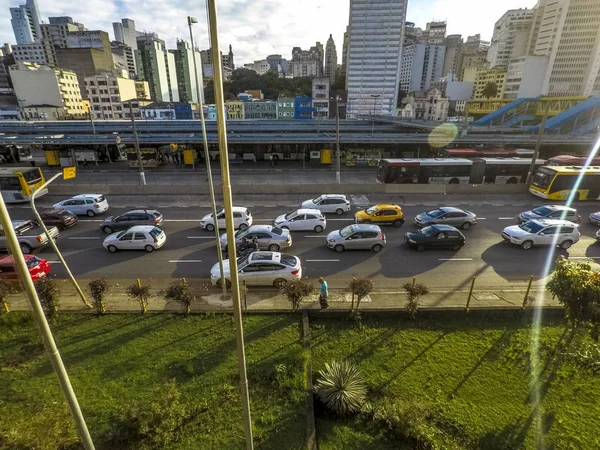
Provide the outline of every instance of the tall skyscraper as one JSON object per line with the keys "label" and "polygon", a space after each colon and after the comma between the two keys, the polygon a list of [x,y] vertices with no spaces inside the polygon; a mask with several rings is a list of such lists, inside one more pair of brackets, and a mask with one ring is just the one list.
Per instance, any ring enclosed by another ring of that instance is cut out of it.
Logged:
{"label": "tall skyscraper", "polygon": [[290,74],[294,77],[321,77],[323,74],[323,58],[322,45],[317,42],[317,45],[312,47],[308,50],[303,50],[299,47],[294,47],[292,50],[292,60],[289,64],[290,68]]}
{"label": "tall skyscraper", "polygon": [[347,117],[352,118],[360,115],[371,114],[396,115],[402,47],[406,17],[406,0],[351,0],[350,7],[348,63],[347,75],[348,97]]}
{"label": "tall skyscraper", "polygon": [[426,25],[426,29],[422,31],[420,42],[427,44],[434,44],[438,45],[443,44],[446,36],[447,25],[445,21],[436,21],[434,22],[428,22]]}
{"label": "tall skyscraper", "polygon": [[400,85],[402,90],[406,92],[422,91],[427,90],[431,87],[432,83],[439,81],[442,76],[443,65],[446,47],[444,45],[426,44],[414,44],[404,47],[402,57],[400,76]]}
{"label": "tall skyscraper", "polygon": [[[345,80],[347,80],[347,66],[348,48],[349,26],[348,27],[347,25],[345,33],[344,31],[343,44],[343,49],[341,69],[341,73]],[[347,82],[344,87],[345,90],[347,87]]]}
{"label": "tall skyscraper", "polygon": [[196,59],[196,66],[198,74],[198,83],[200,87],[200,97],[204,103],[202,69],[202,64],[199,52],[197,48],[193,50],[189,42],[181,40],[177,40],[177,50],[168,50],[173,53],[175,58],[175,67],[176,71],[179,95],[181,102],[198,103],[198,92],[196,88],[196,84],[194,68],[194,56]]}
{"label": "tall skyscraper", "polygon": [[600,94],[600,2],[596,0],[540,0],[537,6],[532,29],[532,35],[529,40],[529,48],[534,55],[549,56],[548,67],[542,85],[542,94],[554,96],[584,96]]}
{"label": "tall skyscraper", "polygon": [[156,101],[171,102],[179,102],[179,97],[175,66],[175,59],[173,54],[167,52],[164,41],[160,39],[153,33],[149,33],[137,37],[138,50],[135,51],[136,65],[139,77],[148,81],[151,98]]}
{"label": "tall skyscraper", "polygon": [[330,82],[330,86],[335,83],[337,68],[337,53],[335,44],[331,34],[330,35],[326,45],[324,76],[329,78]]}
{"label": "tall skyscraper", "polygon": [[36,0],[26,0],[25,4],[20,5],[17,7],[10,8],[11,18],[11,22],[17,44],[26,44],[35,42],[41,38],[40,21],[41,23],[38,7]]}
{"label": "tall skyscraper", "polygon": [[512,58],[517,58],[525,55],[527,50],[527,43],[533,19],[534,12],[530,9],[517,9],[515,10],[508,10],[495,24],[494,31],[488,52],[487,59],[491,67],[502,65],[507,65]]}
{"label": "tall skyscraper", "polygon": [[448,35],[445,40],[444,43],[446,47],[442,73],[442,77],[459,77],[461,71],[463,51],[462,50],[463,45],[462,44],[463,40],[461,35]]}
{"label": "tall skyscraper", "polygon": [[115,41],[123,43],[128,46],[133,50],[137,50],[137,36],[144,33],[137,32],[135,28],[135,22],[130,19],[124,18],[119,22],[113,22],[113,29],[115,37]]}

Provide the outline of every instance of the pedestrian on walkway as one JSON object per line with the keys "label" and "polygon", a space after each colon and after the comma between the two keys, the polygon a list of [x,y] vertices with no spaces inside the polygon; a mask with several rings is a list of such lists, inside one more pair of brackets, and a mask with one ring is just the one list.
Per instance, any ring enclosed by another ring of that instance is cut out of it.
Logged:
{"label": "pedestrian on walkway", "polygon": [[317,280],[320,284],[320,291],[319,300],[321,309],[325,309],[329,307],[328,300],[328,286],[326,281],[321,277]]}
{"label": "pedestrian on walkway", "polygon": [[87,159],[88,158],[84,158],[84,162],[83,167],[85,168],[89,168],[89,165]]}
{"label": "pedestrian on walkway", "polygon": [[268,156],[270,162],[270,166],[273,167],[274,167],[274,162],[273,155],[269,153]]}

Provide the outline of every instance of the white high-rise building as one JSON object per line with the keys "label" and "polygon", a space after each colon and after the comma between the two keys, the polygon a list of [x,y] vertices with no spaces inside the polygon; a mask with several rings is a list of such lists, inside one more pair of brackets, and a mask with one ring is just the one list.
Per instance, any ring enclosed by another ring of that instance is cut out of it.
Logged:
{"label": "white high-rise building", "polygon": [[600,0],[540,0],[536,8],[533,27],[529,41],[529,50],[535,55],[548,56],[548,68],[542,83],[542,94],[554,96],[586,96],[600,94]]}
{"label": "white high-rise building", "polygon": [[400,81],[401,89],[406,92],[423,91],[430,89],[432,83],[437,82],[443,75],[444,60],[446,47],[444,45],[422,44],[413,44],[404,47],[403,51],[400,76]]}
{"label": "white high-rise building", "polygon": [[36,0],[26,0],[25,4],[10,8],[11,22],[17,44],[26,44],[35,42],[41,38],[40,22],[41,22],[38,8]]}
{"label": "white high-rise building", "polygon": [[407,0],[351,0],[350,7],[348,57],[347,64],[347,78],[348,94],[347,117],[352,119],[358,115],[378,114],[395,116],[396,113],[404,30],[406,19]]}
{"label": "white high-rise building", "polygon": [[487,60],[490,64],[490,67],[501,65],[507,65],[511,58],[517,58],[525,55],[526,53],[528,39],[533,20],[534,10],[528,9],[518,9],[514,10],[508,10],[495,24],[494,31],[488,52]]}
{"label": "white high-rise building", "polygon": [[135,51],[136,65],[139,78],[148,80],[151,98],[156,101],[171,102],[179,102],[179,97],[175,65],[175,58],[173,54],[167,52],[164,41],[160,39],[153,34],[138,36],[138,50]]}
{"label": "white high-rise building", "polygon": [[128,46],[133,50],[137,50],[137,38],[141,33],[136,31],[135,26],[135,22],[130,19],[125,18],[118,22],[113,22],[113,29],[116,41],[123,43]]}

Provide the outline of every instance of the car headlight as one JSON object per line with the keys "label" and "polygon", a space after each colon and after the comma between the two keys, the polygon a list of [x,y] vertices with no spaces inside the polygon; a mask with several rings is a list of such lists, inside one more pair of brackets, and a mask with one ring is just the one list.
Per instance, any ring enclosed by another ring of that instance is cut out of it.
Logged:
{"label": "car headlight", "polygon": [[332,243],[336,241],[332,239],[331,239],[330,239],[327,241]]}
{"label": "car headlight", "polygon": [[416,243],[416,241],[412,239],[408,239],[408,242],[414,244]]}
{"label": "car headlight", "polygon": [[521,240],[524,238],[521,236],[508,236],[516,240]]}

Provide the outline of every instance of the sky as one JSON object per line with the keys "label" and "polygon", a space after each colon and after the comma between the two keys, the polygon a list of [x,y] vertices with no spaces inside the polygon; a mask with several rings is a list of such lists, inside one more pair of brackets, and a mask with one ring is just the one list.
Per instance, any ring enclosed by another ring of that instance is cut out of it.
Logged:
{"label": "sky", "polygon": [[[335,42],[340,64],[344,30],[348,24],[349,0],[217,0],[220,50],[227,53],[228,45],[232,45],[236,67],[255,60],[263,59],[270,54],[280,54],[290,60],[292,48],[296,46],[307,49],[318,41],[325,45],[331,33]],[[107,31],[114,40],[112,23],[126,17],[135,21],[137,31],[155,31],[166,43],[168,48],[175,48],[176,39],[190,40],[186,19],[188,15],[196,17],[199,23],[194,26],[194,38],[201,49],[209,47],[205,2],[201,0],[79,0],[38,0],[42,21],[47,22],[47,17],[66,15],[83,24],[90,30],[99,29]],[[509,9],[532,8],[537,0],[505,0],[501,1],[479,0],[408,0],[407,20],[415,23],[418,27],[425,28],[427,21],[446,20],[448,34],[462,34],[463,38],[479,33],[485,41],[491,38],[495,22]],[[10,20],[9,8],[25,2],[17,0],[0,0],[0,43],[15,43]]]}

